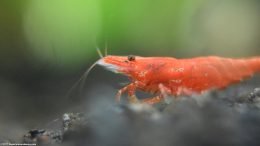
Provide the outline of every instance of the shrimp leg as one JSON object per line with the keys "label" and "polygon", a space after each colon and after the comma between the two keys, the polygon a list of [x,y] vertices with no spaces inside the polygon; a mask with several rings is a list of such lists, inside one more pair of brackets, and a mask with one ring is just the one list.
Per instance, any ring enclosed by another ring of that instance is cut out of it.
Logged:
{"label": "shrimp leg", "polygon": [[147,98],[142,100],[142,102],[148,104],[152,105],[160,102],[163,100],[164,100],[164,99],[163,95],[158,95],[158,96]]}
{"label": "shrimp leg", "polygon": [[128,97],[129,95],[128,100],[130,103],[135,103],[139,101],[135,95],[135,93],[138,82],[133,82],[135,83],[131,83],[128,85],[119,90],[116,96],[116,101],[119,102],[120,102],[121,97],[124,92],[128,91]]}
{"label": "shrimp leg", "polygon": [[160,95],[153,97],[147,98],[142,100],[142,102],[153,105],[154,104],[158,103],[164,100],[165,103],[168,103],[167,98],[169,97],[167,96],[171,94],[171,93],[170,89],[169,89],[162,84],[159,84]]}
{"label": "shrimp leg", "polygon": [[117,93],[117,94],[115,98],[116,102],[120,102],[122,94],[127,91],[129,91],[129,89],[133,89],[131,90],[135,89],[132,87],[134,87],[134,83],[132,83],[120,89]]}

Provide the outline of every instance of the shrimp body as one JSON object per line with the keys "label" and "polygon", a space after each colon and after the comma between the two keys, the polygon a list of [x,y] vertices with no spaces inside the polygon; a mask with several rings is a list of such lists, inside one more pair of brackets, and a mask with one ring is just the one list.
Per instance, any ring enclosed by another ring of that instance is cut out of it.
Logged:
{"label": "shrimp body", "polygon": [[130,97],[135,95],[135,90],[140,90],[151,93],[158,94],[158,97],[145,99],[144,102],[150,103],[152,104],[161,101],[165,95],[179,96],[180,95],[190,95],[193,93],[202,93],[211,89],[222,89],[230,85],[243,80],[244,79],[251,76],[255,73],[260,71],[260,57],[257,57],[245,59],[232,59],[213,56],[205,57],[200,57],[188,59],[179,59],[168,57],[150,57],[128,56],[106,56],[99,61],[98,64],[104,66],[112,71],[126,75],[130,78],[131,82],[130,84],[118,91],[117,99],[119,100],[122,93],[127,91]]}

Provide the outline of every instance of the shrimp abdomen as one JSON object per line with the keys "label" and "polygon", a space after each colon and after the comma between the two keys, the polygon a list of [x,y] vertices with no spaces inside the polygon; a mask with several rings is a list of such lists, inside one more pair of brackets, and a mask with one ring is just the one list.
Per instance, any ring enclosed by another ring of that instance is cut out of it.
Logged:
{"label": "shrimp abdomen", "polygon": [[233,59],[217,57],[200,57],[202,58],[197,58],[186,60],[186,64],[185,66],[190,68],[189,73],[185,73],[185,74],[189,74],[189,78],[186,78],[180,86],[186,88],[195,92],[200,92],[215,88],[224,88],[234,83],[239,82],[243,80],[248,77],[252,76],[255,72],[260,72],[260,59],[259,57],[248,59]]}

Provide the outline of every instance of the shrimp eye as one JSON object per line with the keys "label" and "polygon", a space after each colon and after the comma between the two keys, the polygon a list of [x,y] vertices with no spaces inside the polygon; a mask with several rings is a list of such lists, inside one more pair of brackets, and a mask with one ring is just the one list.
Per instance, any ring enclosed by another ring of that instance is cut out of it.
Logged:
{"label": "shrimp eye", "polygon": [[129,61],[135,61],[135,56],[133,55],[129,55],[128,58]]}

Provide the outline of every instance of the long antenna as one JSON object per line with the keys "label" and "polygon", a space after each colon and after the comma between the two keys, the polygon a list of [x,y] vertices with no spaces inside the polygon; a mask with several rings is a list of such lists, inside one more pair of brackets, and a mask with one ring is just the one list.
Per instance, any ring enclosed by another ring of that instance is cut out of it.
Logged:
{"label": "long antenna", "polygon": [[[98,61],[104,57],[102,53],[98,47],[96,47],[96,50],[100,58],[100,59],[93,63],[80,78],[70,89],[67,94],[67,96],[70,95],[70,94],[79,84],[80,88],[79,87],[80,94],[81,94],[83,90],[85,81],[87,78],[91,70],[97,65]],[[107,55],[107,51],[105,49],[105,55]]]}
{"label": "long antenna", "polygon": [[70,95],[70,94],[73,90],[74,89],[79,85],[80,86],[79,90],[81,95],[84,85],[84,83],[88,76],[90,72],[97,64],[100,59],[98,60],[89,67],[86,71],[80,78],[70,89],[67,94],[67,96]]}

